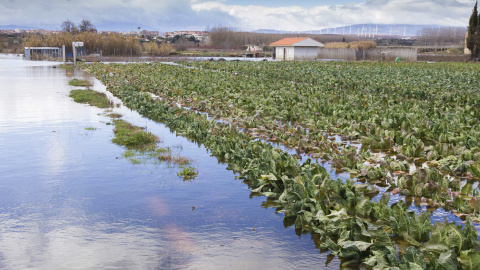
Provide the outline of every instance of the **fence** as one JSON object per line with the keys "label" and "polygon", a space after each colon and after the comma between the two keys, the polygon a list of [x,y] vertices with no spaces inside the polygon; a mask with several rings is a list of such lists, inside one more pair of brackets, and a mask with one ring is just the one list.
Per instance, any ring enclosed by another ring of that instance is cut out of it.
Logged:
{"label": "fence", "polygon": [[323,48],[319,50],[318,59],[337,59],[351,61],[360,61],[364,60],[371,61],[395,61],[396,57],[401,57],[404,61],[413,62],[417,62],[417,50],[414,48],[380,48],[364,50],[359,49],[343,48],[335,49],[337,48],[329,48],[327,49]]}
{"label": "fence", "polygon": [[62,59],[63,57],[63,52],[62,48],[56,47],[26,47],[25,46],[24,51],[25,60],[55,60]]}
{"label": "fence", "polygon": [[356,50],[355,49],[343,48],[339,49],[333,48],[320,48],[319,51],[318,55],[318,59],[333,59],[337,60],[338,59],[352,61],[356,61],[357,59],[356,54]]}

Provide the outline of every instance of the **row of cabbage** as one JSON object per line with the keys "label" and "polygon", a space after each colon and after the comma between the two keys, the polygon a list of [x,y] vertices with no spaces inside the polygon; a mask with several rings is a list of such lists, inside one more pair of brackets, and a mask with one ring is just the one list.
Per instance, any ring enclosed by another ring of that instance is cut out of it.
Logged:
{"label": "row of cabbage", "polygon": [[[312,113],[318,121],[313,126],[293,109],[305,106],[299,103],[307,102],[302,95],[291,95],[297,93],[307,93],[308,87],[317,94],[308,97],[335,95],[331,91],[305,82],[297,83],[287,80],[274,80],[264,81],[262,77],[236,73],[194,69],[153,63],[149,64],[116,65],[92,64],[83,67],[104,82],[109,90],[123,100],[126,105],[155,120],[162,122],[182,135],[201,143],[222,161],[228,163],[230,168],[244,177],[254,192],[270,197],[285,215],[285,222],[295,224],[296,229],[302,232],[311,232],[319,237],[321,247],[338,255],[349,263],[361,262],[366,266],[380,269],[394,267],[405,268],[455,269],[461,265],[464,269],[480,264],[479,249],[477,231],[468,218],[464,228],[447,222],[431,224],[429,211],[418,216],[408,209],[403,202],[389,206],[390,193],[385,193],[380,201],[370,201],[375,191],[370,184],[355,183],[350,180],[345,182],[332,180],[323,167],[310,161],[300,164],[295,157],[277,149],[270,144],[258,139],[259,137],[293,146],[306,153],[328,155],[341,161],[347,157],[358,167],[365,160],[380,163],[369,151],[357,151],[351,146],[331,141],[329,136],[321,130],[338,127],[318,113]],[[414,185],[423,181],[426,191],[447,198],[441,191],[445,188],[451,188],[453,181],[449,181],[435,167],[421,170],[406,178],[405,185]],[[297,119],[285,119],[279,111],[288,110],[285,104],[277,101],[265,102],[269,97],[289,100],[292,107],[287,115],[296,115]],[[467,188],[461,188],[470,200],[460,200],[472,212],[477,211],[471,188]],[[405,163],[392,159],[385,167],[371,166],[374,170],[390,167],[395,162],[400,166]],[[213,118],[209,118],[196,110],[208,112]],[[293,105],[289,99],[297,100],[299,106]],[[277,94],[271,95],[262,94],[262,90]],[[288,95],[292,87],[299,90]],[[399,248],[403,258],[398,257]],[[367,178],[371,171],[365,171]]]}
{"label": "row of cabbage", "polygon": [[[432,167],[434,177],[425,178],[425,169],[418,170],[390,183],[392,187],[398,186],[403,194],[430,197],[445,207],[444,202],[448,202],[447,208],[461,191],[460,180],[448,178],[445,174],[466,178],[472,182],[480,177],[479,122],[479,95],[477,83],[480,78],[478,65],[442,64],[435,65],[423,63],[398,65],[371,63],[321,63],[297,62],[291,63],[197,62],[188,64],[204,70],[214,70],[255,81],[250,89],[258,87],[258,81],[272,87],[263,94],[275,96],[279,88],[282,96],[274,101],[279,103],[272,106],[272,100],[261,96],[255,100],[260,106],[279,109],[273,113],[255,110],[256,116],[269,117],[284,122],[293,120],[310,132],[307,141],[323,142],[315,132],[334,132],[342,135],[344,139],[360,140],[365,149],[385,151],[397,155],[394,159],[373,160],[373,166],[365,166],[364,161],[372,158],[366,153],[361,157],[351,149],[342,149],[340,157],[322,149],[320,156],[324,160],[332,160],[337,168],[360,174],[370,179],[383,179],[388,176],[387,170],[395,174],[408,172],[410,162],[415,161],[418,165],[428,161],[424,166]],[[308,152],[312,148],[304,147],[305,143],[288,134],[285,143],[293,147],[296,143]],[[473,209],[469,209],[458,199],[454,208],[471,214]],[[463,195],[474,194],[470,182],[463,188]],[[441,196],[445,193],[454,193],[449,199]],[[260,95],[261,90],[252,96]]]}
{"label": "row of cabbage", "polygon": [[[398,65],[363,63],[274,63],[205,62],[192,64],[202,68],[196,69],[152,63],[143,67],[139,74],[127,69],[117,74],[129,81],[142,80],[140,90],[150,92],[174,104],[209,113],[213,117],[224,120],[254,136],[295,148],[300,152],[325,161],[331,161],[337,169],[348,171],[361,179],[384,182],[392,188],[398,188],[402,194],[430,198],[431,207],[440,206],[467,214],[475,214],[479,208],[474,181],[480,176],[480,153],[478,145],[478,94],[475,90],[476,67],[466,65],[463,71],[459,72],[461,66],[443,65],[430,67],[426,64],[408,65]],[[363,145],[362,152],[354,146],[331,140],[330,134],[325,132],[341,134],[344,139],[359,140]],[[414,161],[418,164],[428,161],[429,168],[421,168],[411,171],[409,164]],[[393,154],[382,158],[372,155],[371,149],[387,151]],[[465,184],[449,175],[466,177],[470,181]],[[304,76],[303,82],[293,80]],[[278,73],[282,74],[282,79],[273,75]],[[432,97],[422,98],[428,92]],[[438,83],[434,89],[429,86]]]}

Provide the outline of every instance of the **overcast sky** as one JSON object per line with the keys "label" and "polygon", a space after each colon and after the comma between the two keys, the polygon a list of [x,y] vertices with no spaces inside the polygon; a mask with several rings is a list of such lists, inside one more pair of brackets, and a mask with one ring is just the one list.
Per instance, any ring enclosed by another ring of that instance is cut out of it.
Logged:
{"label": "overcast sky", "polygon": [[82,19],[88,19],[100,30],[137,30],[137,25],[143,29],[160,31],[187,30],[205,30],[207,26],[228,26],[243,30],[269,29],[294,31],[305,30],[314,30],[322,28],[371,23],[378,24],[423,24],[427,25],[466,26],[476,0],[341,0],[337,1],[317,0],[299,0],[295,1],[279,0],[133,0],[0,0],[0,25],[15,25],[39,27],[51,30],[60,30],[60,23],[68,19],[78,24]]}

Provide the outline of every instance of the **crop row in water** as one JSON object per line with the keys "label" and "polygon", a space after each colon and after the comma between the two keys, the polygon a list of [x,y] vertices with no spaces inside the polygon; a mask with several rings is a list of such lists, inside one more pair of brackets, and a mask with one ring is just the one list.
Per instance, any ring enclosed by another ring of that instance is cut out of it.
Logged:
{"label": "crop row in water", "polygon": [[[377,126],[383,126],[375,120],[383,109],[394,112],[387,107],[372,108],[361,99],[354,102],[356,92],[338,83],[333,84],[295,80],[297,65],[303,65],[311,71],[350,68],[350,64],[293,63],[280,65],[289,68],[284,73],[285,79],[263,77],[229,71],[198,70],[152,63],[153,64],[113,65],[94,64],[82,66],[104,82],[109,90],[124,101],[126,105],[155,120],[162,122],[182,135],[201,143],[216,156],[244,178],[253,190],[274,200],[278,210],[285,212],[285,222],[294,224],[297,231],[314,233],[320,247],[338,255],[349,263],[363,262],[366,266],[380,269],[393,267],[408,268],[453,269],[460,265],[466,269],[480,262],[477,231],[468,218],[464,228],[447,222],[431,224],[429,211],[417,216],[401,202],[389,206],[390,193],[385,193],[380,201],[370,201],[374,191],[371,184],[362,184],[349,180],[345,182],[333,180],[322,166],[310,161],[300,164],[295,157],[277,149],[270,144],[257,139],[261,137],[275,141],[277,137],[286,138],[282,143],[290,144],[309,154],[337,154],[339,161],[351,157],[352,169],[358,168],[367,158],[378,163],[363,172],[368,178],[369,172],[375,179],[375,170],[380,174],[392,164],[403,169],[404,163],[392,158],[390,164],[382,165],[385,160],[375,160],[369,151],[357,151],[351,146],[333,142],[325,132],[349,131],[341,123],[349,121],[351,125],[361,127],[355,136],[345,132],[340,134],[346,137],[356,139],[364,137],[368,139],[377,138]],[[437,168],[427,168],[406,176],[405,185],[417,184],[413,191],[425,189],[438,197],[446,193],[441,181],[450,188],[451,182]],[[384,130],[392,132],[387,141],[394,147],[400,139],[417,138],[412,132],[412,126],[418,124],[406,117],[398,134],[395,128]],[[467,207],[475,207],[474,188],[461,188],[470,200],[457,196],[455,203],[468,201]],[[345,111],[350,111],[349,106],[356,106],[360,117],[345,119]],[[253,65],[249,68],[278,69],[277,63]],[[365,68],[375,75],[373,71],[375,64],[356,64],[357,69]],[[381,104],[374,93],[368,93],[372,106]],[[215,118],[209,119],[204,115],[181,105],[207,112]],[[403,101],[406,108],[416,108],[406,101],[416,102],[413,97]],[[417,66],[403,65],[399,68],[423,69]],[[377,65],[392,70],[399,66]],[[460,144],[452,144],[451,148],[468,147]],[[331,110],[336,111],[341,108],[345,109],[339,113],[325,113]],[[387,103],[396,106],[395,102],[388,102],[389,96],[384,92]],[[312,151],[306,151],[310,146],[319,148]],[[332,78],[325,76],[325,80],[332,82]],[[403,154],[406,160],[412,155]],[[268,131],[275,130],[274,137]],[[398,249],[403,257],[398,257]],[[253,132],[260,134],[253,137]],[[238,63],[227,64],[233,66]]]}
{"label": "crop row in water", "polygon": [[[353,175],[371,180],[386,180],[392,189],[397,187],[402,194],[432,198],[431,206],[441,206],[472,214],[476,212],[476,191],[472,186],[480,175],[480,151],[478,138],[480,134],[477,80],[480,79],[478,65],[450,64],[433,65],[423,63],[398,65],[371,63],[328,63],[316,64],[305,62],[288,63],[206,62],[187,63],[197,69],[192,73],[203,74],[213,71],[227,76],[212,75],[213,85],[198,88],[202,97],[194,98],[190,106],[202,108],[202,102],[215,109],[215,98],[236,92],[236,104],[229,104],[229,111],[223,115],[214,109],[208,109],[210,114],[222,117],[237,109],[254,113],[255,119],[247,119],[247,124],[260,126],[261,135],[273,141],[278,140],[313,156],[332,161],[338,169],[350,171]],[[364,152],[355,151],[354,147],[329,143],[324,131],[340,134],[344,140],[357,140],[362,142]],[[371,155],[371,150],[389,153],[386,157],[379,159]],[[426,168],[409,171],[409,164],[414,162]],[[470,182],[464,186],[457,177],[462,177]],[[191,83],[188,78],[182,79],[183,83]],[[226,92],[216,91],[218,86]],[[186,76],[196,80],[196,76]],[[284,131],[276,131],[280,126]]]}
{"label": "crop row in water", "polygon": [[[479,131],[477,102],[474,79],[466,78],[478,76],[475,67],[465,65],[463,72],[458,72],[460,66],[429,66],[425,64],[407,65],[332,63],[323,64],[301,63],[227,63],[203,62],[190,64],[202,69],[191,69],[154,64],[143,66],[141,74],[132,71],[137,67],[128,67],[114,72],[129,82],[138,82],[139,90],[152,93],[169,102],[207,113],[211,116],[226,121],[239,128],[245,129],[250,135],[281,143],[316,158],[332,162],[337,169],[349,171],[360,179],[379,182],[406,195],[430,198],[429,202],[432,207],[440,206],[463,213],[476,214],[476,189],[468,187],[463,189],[459,178],[451,178],[448,174],[466,178],[472,182],[480,175],[480,154],[477,140]],[[362,152],[351,145],[340,142],[331,141],[332,137],[327,132],[341,134],[343,139],[349,139],[363,143]],[[379,158],[367,150],[387,150],[390,155]],[[410,162],[419,165],[426,161],[429,168],[419,168],[410,172]],[[441,83],[433,90],[428,87],[441,78]],[[433,96],[427,100],[422,98],[427,92]],[[425,115],[429,111],[443,112],[430,115]],[[467,107],[470,113],[465,115],[463,107]],[[450,141],[443,141],[448,134]],[[163,76],[154,76],[157,71]],[[449,89],[456,89],[453,94]]]}

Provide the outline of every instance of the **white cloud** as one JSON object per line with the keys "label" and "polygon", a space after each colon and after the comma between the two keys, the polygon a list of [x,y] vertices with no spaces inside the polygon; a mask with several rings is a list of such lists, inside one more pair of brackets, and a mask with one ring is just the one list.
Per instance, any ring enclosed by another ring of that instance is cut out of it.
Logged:
{"label": "white cloud", "polygon": [[288,30],[310,30],[328,27],[336,27],[346,25],[369,23],[384,24],[432,24],[458,26],[466,26],[474,1],[446,0],[429,0],[425,1],[413,0],[370,0],[363,3],[325,6],[319,6],[312,8],[304,8],[299,6],[279,7],[254,6],[230,5],[222,1],[192,2],[192,9],[198,12],[215,11],[228,14],[238,20],[241,28],[248,30],[264,28]]}
{"label": "white cloud", "polygon": [[202,30],[209,25],[224,25],[246,30],[251,30],[263,28],[289,30],[310,30],[356,24],[374,23],[379,24],[433,24],[457,26],[466,26],[474,4],[474,0],[369,0],[348,4],[344,1],[331,1],[334,5],[323,4],[313,7],[310,1],[307,8],[305,1],[296,1],[290,6],[284,6],[276,5],[272,7],[272,2],[260,1],[247,1],[255,5],[243,4],[243,1],[203,0],[87,0],[83,1],[65,0],[46,0],[42,1],[20,0],[0,0],[0,25],[11,24],[36,26],[41,25],[53,25],[58,29],[62,21],[68,18],[74,22],[79,22],[83,19],[90,19],[96,26],[107,25],[114,25],[147,26],[160,31],[176,30],[183,28]]}

